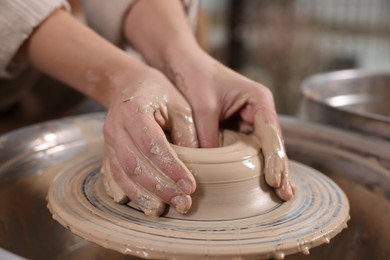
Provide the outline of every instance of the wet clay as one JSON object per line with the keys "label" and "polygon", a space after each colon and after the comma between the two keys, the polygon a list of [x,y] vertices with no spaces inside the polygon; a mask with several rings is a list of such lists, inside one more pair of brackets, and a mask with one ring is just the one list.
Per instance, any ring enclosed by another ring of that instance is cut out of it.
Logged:
{"label": "wet clay", "polygon": [[[93,158],[73,167],[56,178],[49,191],[49,207],[55,219],[74,233],[101,246],[126,254],[154,259],[199,259],[271,258],[282,259],[286,255],[298,252],[308,254],[310,249],[321,244],[326,243],[344,228],[349,218],[349,209],[348,202],[344,194],[331,180],[314,170],[291,161],[291,168],[298,191],[294,199],[283,203],[275,198],[272,191],[265,183],[261,184],[261,161],[258,155],[258,147],[236,133],[225,134],[224,138],[229,144],[224,147],[207,149],[206,157],[201,153],[201,149],[177,148],[178,155],[193,170],[200,192],[195,199],[202,202],[185,216],[169,212],[161,218],[148,218],[141,212],[127,205],[121,205],[114,202],[105,191],[100,172],[100,158]],[[213,171],[202,171],[206,169]]]}
{"label": "wet clay", "polygon": [[[193,200],[193,205],[186,215],[179,214],[170,208],[165,216],[169,218],[192,220],[224,220],[239,219],[254,216],[261,212],[268,211],[282,203],[274,193],[272,189],[266,184],[262,172],[262,158],[259,154],[260,148],[253,140],[250,136],[226,130],[222,133],[221,143],[221,147],[217,148],[199,149],[195,149],[172,145],[178,156],[190,170],[196,179],[197,185],[197,189],[192,196]],[[241,207],[243,210],[236,210]],[[242,208],[243,203],[246,208]]]}

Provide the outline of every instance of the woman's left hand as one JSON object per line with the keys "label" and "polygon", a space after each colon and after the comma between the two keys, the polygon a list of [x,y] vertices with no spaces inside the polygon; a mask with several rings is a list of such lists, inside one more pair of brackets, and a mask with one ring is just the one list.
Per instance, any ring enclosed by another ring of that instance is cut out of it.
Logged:
{"label": "woman's left hand", "polygon": [[201,50],[199,52],[191,51],[177,63],[168,63],[165,69],[165,73],[171,80],[190,104],[193,112],[200,147],[214,147],[218,146],[220,126],[225,123],[230,126],[234,125],[242,132],[254,134],[261,146],[264,159],[264,172],[267,183],[274,188],[279,197],[284,200],[293,198],[294,190],[289,177],[288,160],[285,151],[283,138],[275,108],[272,93],[268,88],[241,75],[228,68]]}

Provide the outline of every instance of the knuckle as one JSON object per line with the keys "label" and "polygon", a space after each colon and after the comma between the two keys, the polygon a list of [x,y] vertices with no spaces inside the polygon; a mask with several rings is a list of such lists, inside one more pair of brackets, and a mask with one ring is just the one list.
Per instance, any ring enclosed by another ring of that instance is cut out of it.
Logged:
{"label": "knuckle", "polygon": [[273,99],[273,94],[271,90],[269,88],[262,86],[262,88],[260,90],[262,95],[266,98]]}
{"label": "knuckle", "polygon": [[104,123],[103,126],[103,135],[106,137],[110,137],[114,136],[114,132],[115,130],[113,126],[112,121],[108,118],[107,118]]}
{"label": "knuckle", "polygon": [[272,98],[273,100],[273,94],[270,88],[267,87],[259,83],[256,82],[251,85],[250,86],[252,90],[251,92],[253,92],[256,96],[258,95],[263,98]]}

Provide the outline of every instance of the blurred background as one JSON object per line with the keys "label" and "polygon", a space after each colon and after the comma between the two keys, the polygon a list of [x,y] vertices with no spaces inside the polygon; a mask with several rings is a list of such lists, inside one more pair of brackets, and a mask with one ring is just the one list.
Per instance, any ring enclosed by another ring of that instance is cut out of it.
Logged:
{"label": "blurred background", "polygon": [[[390,0],[288,0],[214,0],[210,1],[202,0],[200,6],[196,35],[203,48],[226,65],[267,86],[273,91],[278,113],[293,116],[298,114],[301,101],[300,85],[303,80],[312,74],[328,71],[357,68],[377,70],[390,69]],[[2,93],[0,87],[0,134],[30,124],[64,116],[101,110],[99,106],[63,85],[33,71],[27,71],[18,84],[11,93]],[[82,8],[77,0],[72,0],[74,14],[82,18]],[[7,84],[6,80],[0,84]],[[19,87],[25,90],[19,91]]]}
{"label": "blurred background", "polygon": [[301,81],[313,74],[328,71],[361,68],[371,70],[390,69],[390,0],[292,0],[288,1],[280,0],[213,0],[201,2],[198,32],[200,42],[208,52],[230,67],[270,87],[273,91],[278,112],[282,114],[293,115],[298,113],[301,96],[299,88]]}

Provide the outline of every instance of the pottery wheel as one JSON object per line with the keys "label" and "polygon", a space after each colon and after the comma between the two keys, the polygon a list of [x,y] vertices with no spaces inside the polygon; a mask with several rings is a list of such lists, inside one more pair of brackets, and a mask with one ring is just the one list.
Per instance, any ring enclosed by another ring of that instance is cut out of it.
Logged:
{"label": "pottery wheel", "polygon": [[344,228],[349,218],[349,208],[347,198],[338,186],[326,176],[308,167],[293,161],[290,162],[292,179],[297,188],[297,194],[293,200],[279,204],[272,209],[247,218],[218,221],[187,220],[164,217],[156,218],[148,218],[141,212],[127,205],[121,205],[114,202],[105,192],[100,175],[101,157],[91,159],[67,169],[57,176],[51,186],[48,197],[49,207],[55,219],[74,233],[101,246],[127,254],[152,259],[197,259],[201,258],[240,259],[247,259],[272,258],[283,259],[285,255],[300,252],[308,254],[310,248],[326,243]]}

